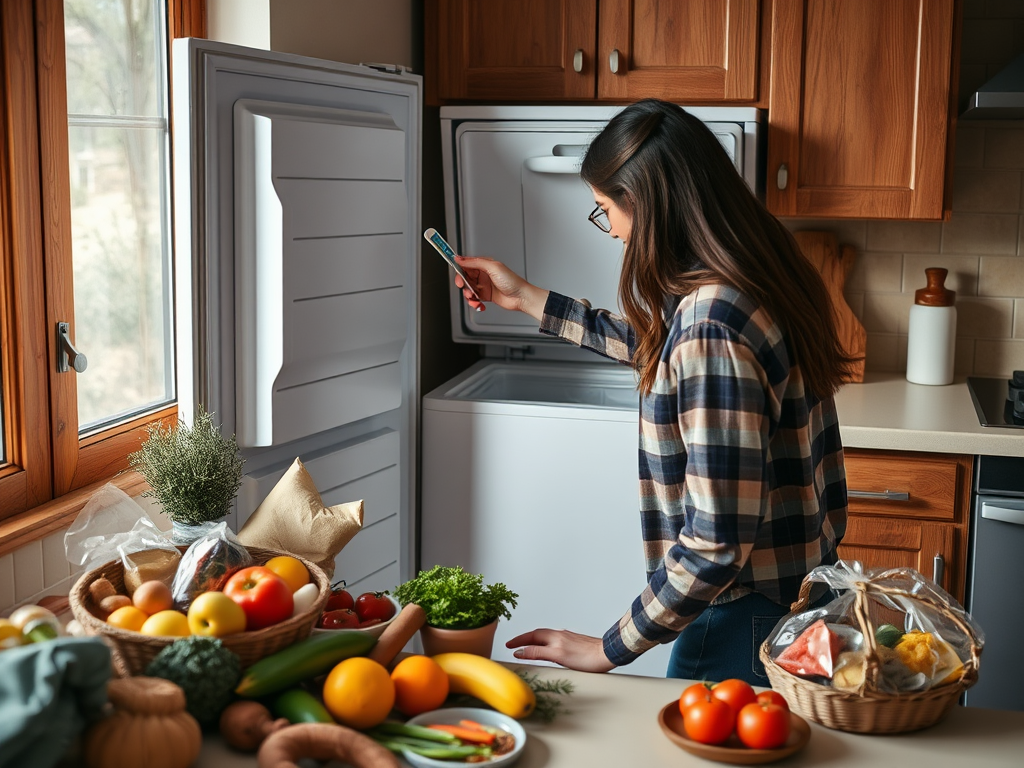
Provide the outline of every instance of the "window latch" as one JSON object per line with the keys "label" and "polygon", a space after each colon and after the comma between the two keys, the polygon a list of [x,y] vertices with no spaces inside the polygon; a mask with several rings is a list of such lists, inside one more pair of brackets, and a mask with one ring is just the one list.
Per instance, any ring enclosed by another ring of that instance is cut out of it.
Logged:
{"label": "window latch", "polygon": [[72,368],[80,374],[86,370],[88,363],[86,356],[77,350],[69,338],[69,322],[57,322],[57,344],[58,350],[57,371],[63,373]]}

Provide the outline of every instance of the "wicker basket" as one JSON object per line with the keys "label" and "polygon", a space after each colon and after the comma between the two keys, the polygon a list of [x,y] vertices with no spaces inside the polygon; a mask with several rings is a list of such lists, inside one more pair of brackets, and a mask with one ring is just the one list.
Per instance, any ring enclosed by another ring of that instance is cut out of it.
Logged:
{"label": "wicker basket", "polygon": [[[69,596],[69,602],[74,616],[88,634],[102,637],[111,648],[115,672],[122,677],[142,674],[149,662],[164,648],[178,638],[150,636],[109,625],[97,616],[98,612],[88,588],[97,578],[106,577],[121,594],[125,593],[123,565],[120,560],[115,560],[84,573],[76,582]],[[220,638],[224,646],[239,655],[243,669],[260,659],[308,636],[316,622],[330,594],[331,588],[330,581],[322,569],[313,563],[302,558],[298,558],[308,569],[311,579],[319,588],[319,597],[309,609],[282,622],[260,630],[244,632]],[[255,564],[264,564],[273,557],[288,553],[251,547],[247,550],[252,556]],[[178,547],[183,552],[187,547]]]}
{"label": "wicker basket", "polygon": [[[858,582],[854,600],[854,612],[865,641],[867,668],[864,682],[858,692],[845,691],[818,684],[790,673],[777,665],[770,656],[768,640],[761,646],[759,655],[764,665],[773,689],[783,695],[794,712],[827,727],[848,732],[877,734],[900,733],[926,728],[940,721],[956,704],[962,692],[976,683],[981,649],[973,640],[973,633],[961,620],[944,606],[923,595],[915,595],[867,582]],[[878,594],[894,594],[928,603],[948,617],[972,642],[970,657],[964,663],[957,680],[919,692],[892,694],[876,690],[871,683],[878,675],[879,663],[874,633],[869,617],[868,596],[871,592]],[[798,599],[791,607],[793,614],[805,610],[809,603],[810,581],[804,580]]]}

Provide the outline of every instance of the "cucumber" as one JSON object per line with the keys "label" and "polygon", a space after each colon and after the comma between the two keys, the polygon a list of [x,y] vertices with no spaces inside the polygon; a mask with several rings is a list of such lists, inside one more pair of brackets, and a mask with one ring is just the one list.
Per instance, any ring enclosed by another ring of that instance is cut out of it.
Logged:
{"label": "cucumber", "polygon": [[248,698],[257,698],[281,691],[305,680],[327,672],[337,663],[349,657],[364,656],[376,645],[376,638],[362,631],[339,629],[312,635],[258,661],[247,669],[235,690],[238,695]]}
{"label": "cucumber", "polygon": [[308,723],[333,723],[334,721],[330,714],[319,700],[312,694],[303,688],[295,688],[280,694],[274,699],[271,708],[275,716],[286,718],[291,724]]}

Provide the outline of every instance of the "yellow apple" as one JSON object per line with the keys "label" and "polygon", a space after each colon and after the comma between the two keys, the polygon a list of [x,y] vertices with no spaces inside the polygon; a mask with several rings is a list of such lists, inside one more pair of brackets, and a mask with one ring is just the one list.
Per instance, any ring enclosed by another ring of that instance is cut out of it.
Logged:
{"label": "yellow apple", "polygon": [[168,609],[157,612],[147,618],[139,631],[143,634],[155,636],[167,636],[186,637],[192,634],[188,619],[183,613],[172,609]]}
{"label": "yellow apple", "polygon": [[187,620],[192,634],[213,637],[220,637],[244,631],[246,627],[246,614],[240,606],[223,592],[212,591],[202,593],[193,601],[188,611]]}

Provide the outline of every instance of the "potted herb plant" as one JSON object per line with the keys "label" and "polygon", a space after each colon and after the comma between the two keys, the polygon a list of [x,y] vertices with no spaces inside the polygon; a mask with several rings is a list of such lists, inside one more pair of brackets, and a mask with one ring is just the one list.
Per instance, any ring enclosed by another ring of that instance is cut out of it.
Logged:
{"label": "potted herb plant", "polygon": [[148,438],[138,451],[129,455],[129,464],[142,475],[151,488],[141,495],[155,498],[172,521],[173,539],[176,544],[188,544],[205,532],[206,524],[215,522],[227,515],[241,483],[243,462],[234,435],[228,438],[223,437],[210,412],[198,411],[191,425],[179,421],[174,427],[166,427],[158,422],[147,428]]}
{"label": "potted herb plant", "polygon": [[516,608],[518,595],[501,583],[485,585],[481,574],[469,574],[460,566],[448,567],[437,565],[400,585],[394,591],[395,598],[403,605],[414,603],[422,607],[426,614],[426,625],[419,630],[426,655],[452,651],[469,652],[490,658],[493,640],[499,618],[511,619],[510,608]]}

